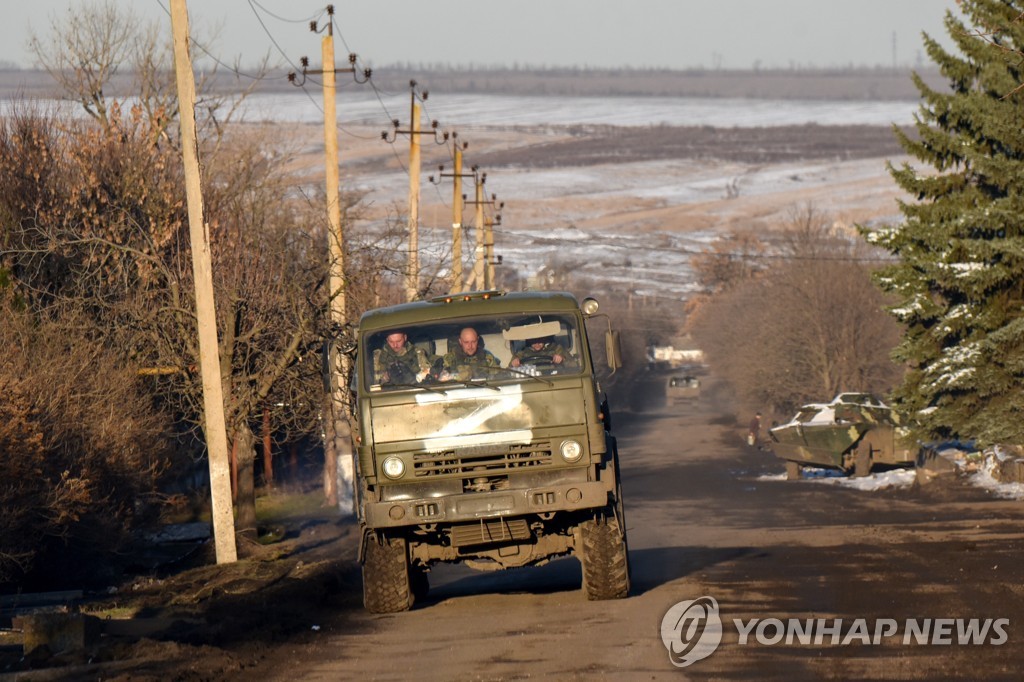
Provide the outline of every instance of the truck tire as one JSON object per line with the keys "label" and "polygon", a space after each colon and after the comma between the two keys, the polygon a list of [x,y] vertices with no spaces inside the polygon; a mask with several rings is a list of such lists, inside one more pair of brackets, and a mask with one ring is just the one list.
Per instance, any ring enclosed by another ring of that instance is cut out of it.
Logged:
{"label": "truck tire", "polygon": [[579,534],[581,545],[579,556],[582,568],[582,586],[588,600],[603,600],[624,598],[628,596],[630,585],[630,576],[627,544],[625,533],[620,531],[613,519],[602,517],[585,521],[580,525]]}
{"label": "truck tire", "polygon": [[414,600],[411,586],[406,543],[403,538],[385,538],[379,543],[376,538],[370,537],[367,542],[362,570],[364,606],[370,613],[392,613],[410,610]]}

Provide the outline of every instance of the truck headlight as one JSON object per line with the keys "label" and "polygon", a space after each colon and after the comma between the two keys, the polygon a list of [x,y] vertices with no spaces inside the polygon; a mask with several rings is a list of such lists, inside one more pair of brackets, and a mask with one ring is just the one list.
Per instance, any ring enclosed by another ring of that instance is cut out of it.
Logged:
{"label": "truck headlight", "polygon": [[383,461],[382,466],[383,473],[389,478],[396,479],[402,477],[405,471],[405,464],[399,457],[393,456],[389,456]]}
{"label": "truck headlight", "polygon": [[572,440],[567,440],[562,442],[560,449],[561,455],[566,462],[576,462],[582,457],[583,449],[579,442]]}

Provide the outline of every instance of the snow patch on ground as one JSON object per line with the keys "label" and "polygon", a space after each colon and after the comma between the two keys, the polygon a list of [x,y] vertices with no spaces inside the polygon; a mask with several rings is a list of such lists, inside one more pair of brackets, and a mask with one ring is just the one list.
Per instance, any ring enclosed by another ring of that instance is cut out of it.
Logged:
{"label": "snow patch on ground", "polygon": [[995,457],[988,457],[982,467],[974,473],[967,476],[968,482],[972,485],[985,489],[997,497],[1005,499],[1024,500],[1024,483],[1002,482],[996,479],[994,474],[999,460]]}
{"label": "snow patch on ground", "polygon": [[[1024,500],[1024,483],[1000,481],[997,477],[1002,461],[1008,456],[1001,452],[989,450],[982,453],[975,450],[948,446],[939,450],[942,456],[955,464],[959,475],[967,484],[986,490],[997,498],[1011,500]],[[890,488],[907,488],[916,481],[916,469],[911,468],[877,472],[862,478],[850,477],[837,470],[809,467],[804,467],[801,474],[803,479],[816,483],[832,485],[870,492]],[[756,481],[786,481],[786,473],[760,475]]]}
{"label": "snow patch on ground", "polygon": [[[805,469],[803,473],[804,477],[819,483],[825,483],[865,491],[873,491],[891,488],[905,488],[911,486],[917,477],[914,469],[899,469],[875,473],[865,477],[847,477],[834,471],[810,469]],[[816,472],[824,472],[819,476]]]}
{"label": "snow patch on ground", "polygon": [[[847,476],[841,472],[835,470],[810,467],[804,467],[802,471],[802,478],[817,483],[832,485],[870,492],[890,488],[905,488],[910,486],[915,482],[916,472],[912,469],[900,469],[874,473],[865,477],[856,478]],[[768,474],[757,477],[758,481],[783,481],[787,480],[786,474]]]}

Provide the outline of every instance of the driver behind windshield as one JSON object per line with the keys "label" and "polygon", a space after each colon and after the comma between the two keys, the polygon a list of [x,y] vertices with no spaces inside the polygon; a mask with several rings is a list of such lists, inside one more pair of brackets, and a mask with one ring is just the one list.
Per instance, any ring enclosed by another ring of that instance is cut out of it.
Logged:
{"label": "driver behind windshield", "polygon": [[395,330],[387,335],[384,346],[373,352],[374,383],[387,384],[413,384],[421,382],[430,374],[431,363],[425,351],[412,345],[408,340],[405,332]]}
{"label": "driver behind windshield", "polygon": [[527,345],[521,350],[514,354],[509,364],[510,367],[518,367],[523,365],[548,364],[570,366],[575,366],[575,361],[562,345],[557,342],[550,336],[527,340]]}

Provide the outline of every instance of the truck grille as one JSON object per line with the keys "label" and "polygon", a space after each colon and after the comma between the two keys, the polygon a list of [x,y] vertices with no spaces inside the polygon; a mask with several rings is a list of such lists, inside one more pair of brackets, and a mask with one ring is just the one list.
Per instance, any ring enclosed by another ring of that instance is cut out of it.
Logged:
{"label": "truck grille", "polygon": [[522,468],[551,465],[552,457],[551,442],[540,442],[531,444],[460,449],[441,453],[418,453],[414,455],[414,476],[419,477],[442,475],[479,475],[483,472],[489,473],[510,471]]}
{"label": "truck grille", "polygon": [[453,526],[451,530],[451,544],[455,547],[511,541],[521,541],[528,540],[531,535],[526,519],[495,519]]}

